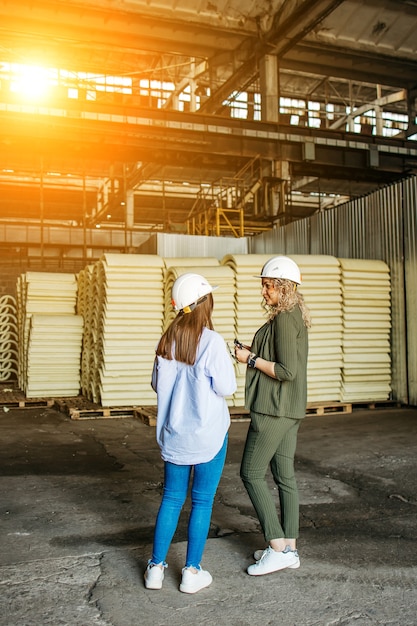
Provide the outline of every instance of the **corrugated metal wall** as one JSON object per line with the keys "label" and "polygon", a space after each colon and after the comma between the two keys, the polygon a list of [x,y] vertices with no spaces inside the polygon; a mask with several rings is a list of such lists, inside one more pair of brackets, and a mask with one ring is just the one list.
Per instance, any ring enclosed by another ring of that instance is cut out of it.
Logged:
{"label": "corrugated metal wall", "polygon": [[408,372],[408,388],[410,404],[417,405],[417,188],[416,179],[404,181],[404,248],[405,250],[403,268],[404,266],[404,275],[403,280],[405,284],[405,292],[406,327],[404,330],[407,340],[406,347],[407,352],[406,357]]}
{"label": "corrugated metal wall", "polygon": [[249,253],[274,254],[326,254],[340,258],[381,259],[389,265],[391,277],[392,331],[391,335],[392,353],[392,377],[393,399],[408,404],[417,405],[417,220],[417,177],[412,177],[346,204],[255,237],[249,241]]}
{"label": "corrugated metal wall", "polygon": [[157,254],[163,257],[212,257],[216,258],[220,261],[226,254],[246,254],[248,251],[248,238],[197,236],[178,234],[157,233],[153,235],[143,244],[137,250],[142,254]]}

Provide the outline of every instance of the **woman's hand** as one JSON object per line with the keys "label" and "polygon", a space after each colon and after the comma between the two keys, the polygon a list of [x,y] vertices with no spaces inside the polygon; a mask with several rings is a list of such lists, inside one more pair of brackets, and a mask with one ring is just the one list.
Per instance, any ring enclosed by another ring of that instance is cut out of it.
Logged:
{"label": "woman's hand", "polygon": [[[276,379],[275,372],[275,363],[264,359],[260,357],[256,356],[256,363],[255,368],[259,370],[271,378]],[[241,363],[247,363],[251,352],[249,348],[245,346],[242,349],[235,345],[235,356],[237,361]]]}
{"label": "woman's hand", "polygon": [[250,350],[245,346],[241,348],[237,346],[235,346],[235,356],[237,361],[241,363],[247,363],[250,354]]}

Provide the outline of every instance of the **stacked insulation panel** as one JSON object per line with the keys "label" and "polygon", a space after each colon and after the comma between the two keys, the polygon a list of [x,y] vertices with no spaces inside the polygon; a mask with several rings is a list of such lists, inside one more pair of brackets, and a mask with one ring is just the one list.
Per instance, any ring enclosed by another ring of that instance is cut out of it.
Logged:
{"label": "stacked insulation panel", "polygon": [[81,378],[80,382],[82,395],[89,399],[93,394],[94,385],[89,386],[93,376],[95,351],[94,348],[97,337],[94,331],[95,326],[94,323],[95,318],[94,313],[96,309],[97,298],[94,289],[94,283],[93,278],[95,270],[95,266],[91,264],[85,267],[77,276],[78,287],[77,296],[77,314],[81,315],[85,322],[83,336],[83,348],[81,358]]}
{"label": "stacked insulation panel", "polygon": [[18,334],[17,311],[17,307],[15,298],[9,295],[4,295],[0,297],[0,381],[8,381],[12,376],[17,376],[18,368]]}
{"label": "stacked insulation panel", "polygon": [[27,398],[40,397],[69,397],[78,396],[80,391],[80,362],[83,327],[83,320],[81,316],[75,315],[58,315],[33,313],[30,318],[29,337],[27,352],[27,365],[26,378],[23,390]]}
{"label": "stacked insulation panel", "polygon": [[332,256],[322,255],[289,255],[299,266],[302,277],[302,282],[300,290],[311,313],[312,325],[309,331],[309,350],[307,376],[307,402],[341,401],[342,370],[343,362],[342,340],[343,335],[341,270],[338,259]]}
{"label": "stacked insulation panel", "polygon": [[[261,280],[254,277],[260,274],[262,267],[272,255],[253,254],[251,255],[227,255],[221,260],[221,264],[232,269],[235,277],[234,306],[234,336],[244,344],[250,346],[255,332],[266,320],[265,312],[262,307]],[[246,364],[235,363],[235,371],[237,383],[237,390],[234,396],[235,406],[244,406],[244,394],[246,370]],[[230,300],[231,304],[233,292],[230,292]]]}
{"label": "stacked insulation panel", "polygon": [[[164,263],[166,269],[177,266],[186,268],[186,272],[193,272],[202,274],[204,276],[205,267],[210,266],[218,266],[220,261],[215,257],[164,257]],[[196,272],[199,267],[201,271]]]}
{"label": "stacked insulation panel", "polygon": [[[309,332],[308,391],[308,401],[339,401],[341,392],[342,344],[342,305],[340,267],[336,258],[324,255],[288,255],[299,265],[302,276],[302,284],[300,290],[312,315],[313,325]],[[254,255],[225,256],[221,262],[231,266],[235,272],[236,282],[235,302],[236,312],[236,335],[243,343],[250,345],[255,332],[266,320],[265,312],[262,307],[261,280],[255,278],[272,255]],[[236,403],[244,405],[244,390],[246,366],[239,364],[237,368],[238,390],[236,394]]]}
{"label": "stacked insulation panel", "polygon": [[28,398],[44,396],[53,397],[63,397],[78,396],[80,389],[80,365],[82,345],[83,323],[82,317],[76,315],[77,282],[74,274],[39,272],[28,272],[17,279],[17,294],[19,353],[18,384]]}
{"label": "stacked insulation panel", "polygon": [[94,266],[79,276],[81,291],[78,305],[85,317],[84,350],[82,362],[82,388],[89,399],[106,407],[114,406],[151,405],[156,403],[156,396],[150,385],[155,349],[162,332],[164,313],[163,260],[157,255],[105,254]]}
{"label": "stacked insulation panel", "polygon": [[383,261],[373,260],[339,259],[342,273],[343,307],[343,360],[342,383],[342,400],[351,402],[370,401],[384,401],[388,399],[391,391],[391,366],[390,343],[391,316],[390,303],[390,281],[389,268]]}

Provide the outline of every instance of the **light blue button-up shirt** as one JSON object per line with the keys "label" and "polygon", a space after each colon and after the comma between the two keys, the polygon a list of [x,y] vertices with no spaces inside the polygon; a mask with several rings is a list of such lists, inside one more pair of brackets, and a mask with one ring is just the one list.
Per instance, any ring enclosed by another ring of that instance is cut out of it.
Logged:
{"label": "light blue button-up shirt", "polygon": [[236,379],[233,365],[224,340],[217,332],[204,328],[199,343],[195,365],[191,365],[157,356],[155,362],[152,377],[152,387],[157,393],[158,410],[157,415],[156,436],[163,460],[180,465],[193,465],[210,461],[221,448],[230,425],[230,414],[225,398],[236,392]]}

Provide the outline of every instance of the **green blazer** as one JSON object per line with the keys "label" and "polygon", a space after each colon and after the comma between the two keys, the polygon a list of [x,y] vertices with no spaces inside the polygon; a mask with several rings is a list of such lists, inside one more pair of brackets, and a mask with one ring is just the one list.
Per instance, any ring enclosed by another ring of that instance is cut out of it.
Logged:
{"label": "green blazer", "polygon": [[252,412],[273,416],[294,418],[299,419],[305,417],[307,400],[307,370],[308,348],[308,331],[302,319],[301,311],[298,306],[290,312],[281,312],[273,319],[262,326],[255,334],[251,349],[258,356],[275,363],[274,367],[276,379],[270,377],[256,369],[247,368],[245,390],[245,407]]}

